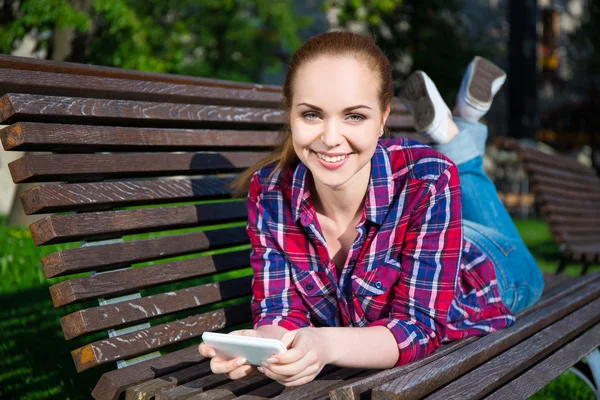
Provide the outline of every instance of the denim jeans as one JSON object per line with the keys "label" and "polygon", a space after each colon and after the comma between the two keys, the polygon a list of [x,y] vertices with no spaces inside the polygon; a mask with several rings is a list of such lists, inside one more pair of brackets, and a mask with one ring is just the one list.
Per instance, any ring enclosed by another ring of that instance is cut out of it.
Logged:
{"label": "denim jeans", "polygon": [[483,170],[483,157],[487,135],[487,126],[455,117],[454,120],[460,131],[458,135],[448,143],[433,146],[453,161],[458,167],[461,184],[462,210],[464,234],[465,238],[478,246],[493,262],[497,277],[501,299],[514,314],[530,307],[540,298],[544,287],[543,275],[531,253],[523,242],[512,220],[497,194],[495,186]]}

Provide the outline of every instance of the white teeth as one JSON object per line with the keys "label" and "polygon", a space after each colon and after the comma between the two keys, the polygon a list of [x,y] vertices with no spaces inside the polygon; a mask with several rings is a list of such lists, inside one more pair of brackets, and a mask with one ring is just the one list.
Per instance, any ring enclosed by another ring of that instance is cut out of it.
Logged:
{"label": "white teeth", "polygon": [[331,157],[318,153],[316,153],[319,158],[328,162],[335,163],[333,162],[338,162],[346,158],[349,155],[346,155]]}

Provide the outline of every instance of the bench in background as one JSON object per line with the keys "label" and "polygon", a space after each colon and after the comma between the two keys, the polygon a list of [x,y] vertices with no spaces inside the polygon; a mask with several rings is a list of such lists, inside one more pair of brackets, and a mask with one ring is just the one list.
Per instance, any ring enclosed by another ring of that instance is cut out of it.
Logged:
{"label": "bench in background", "polygon": [[[600,273],[574,279],[561,275],[546,275],[546,289],[542,300],[519,317],[516,326],[490,335],[446,344],[431,356],[402,367],[381,371],[326,366],[316,381],[297,388],[286,388],[259,374],[236,382],[210,372],[209,361],[198,354],[197,345],[202,332],[251,326],[250,297],[249,242],[245,232],[246,199],[232,199],[227,185],[235,174],[263,157],[275,143],[285,117],[279,106],[280,87],[164,75],[0,56],[0,123],[9,125],[0,134],[4,149],[31,152],[9,166],[15,183],[31,182],[38,185],[20,196],[26,214],[52,213],[29,226],[36,245],[76,242],[80,247],[56,252],[41,259],[46,276],[67,279],[49,287],[55,307],[82,305],[60,319],[65,338],[80,343],[71,353],[78,372],[116,361],[118,369],[103,374],[92,394],[95,399],[230,399],[402,398],[455,396],[478,398],[486,396],[526,398],[598,346],[600,339]],[[396,102],[388,126],[393,135],[411,135],[412,122],[405,109]],[[549,365],[553,373],[539,373]]]}

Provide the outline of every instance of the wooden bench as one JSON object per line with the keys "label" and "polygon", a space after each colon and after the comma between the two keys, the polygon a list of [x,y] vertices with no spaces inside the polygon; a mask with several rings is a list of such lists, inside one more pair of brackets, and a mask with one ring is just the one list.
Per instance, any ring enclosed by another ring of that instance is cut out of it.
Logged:
{"label": "wooden bench", "polygon": [[[519,315],[515,326],[480,338],[472,338],[447,344],[425,359],[397,368],[380,371],[326,366],[316,380],[300,387],[287,388],[259,374],[235,382],[211,373],[208,361],[199,355],[197,347],[202,332],[251,326],[249,248],[245,228],[247,210],[244,199],[232,199],[227,186],[233,175],[262,157],[275,143],[285,114],[279,109],[280,87],[164,75],[0,56],[0,123],[8,125],[0,134],[5,150],[33,152],[9,165],[14,181],[40,183],[20,196],[27,214],[53,213],[29,226],[36,245],[72,242],[81,243],[80,247],[59,251],[41,259],[46,277],[72,277],[49,287],[55,307],[77,308],[60,319],[66,340],[86,341],[71,352],[78,372],[115,362],[118,368],[103,374],[91,395],[97,399],[264,399],[333,399],[444,397],[526,398],[600,345],[600,273],[574,279],[563,275],[546,275],[546,288],[542,299],[533,308]],[[406,135],[413,125],[404,108],[396,104],[388,126],[394,135]]]}
{"label": "wooden bench", "polygon": [[524,165],[530,183],[531,191],[535,196],[536,202],[550,228],[551,233],[561,252],[561,257],[557,272],[561,273],[567,264],[574,262],[582,263],[582,274],[586,273],[591,264],[600,263],[600,178],[593,169],[565,156],[557,154],[550,155],[534,148],[525,146],[516,140],[509,138],[501,138],[496,140],[496,145],[501,148],[517,152]]}

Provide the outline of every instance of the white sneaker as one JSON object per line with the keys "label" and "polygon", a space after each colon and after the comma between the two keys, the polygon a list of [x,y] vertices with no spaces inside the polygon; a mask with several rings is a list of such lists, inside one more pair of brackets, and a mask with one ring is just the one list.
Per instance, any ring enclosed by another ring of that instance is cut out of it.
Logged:
{"label": "white sneaker", "polygon": [[506,80],[506,73],[500,68],[487,59],[477,56],[469,64],[462,81],[459,92],[457,96],[457,104],[461,117],[475,122],[480,120],[487,112],[490,108],[494,97]]}
{"label": "white sneaker", "polygon": [[448,133],[448,123],[451,116],[451,112],[441,96],[435,85],[425,72],[421,71],[415,71],[408,78],[400,96],[411,112],[414,120],[415,130],[429,137],[436,143],[447,143],[451,138]]}

